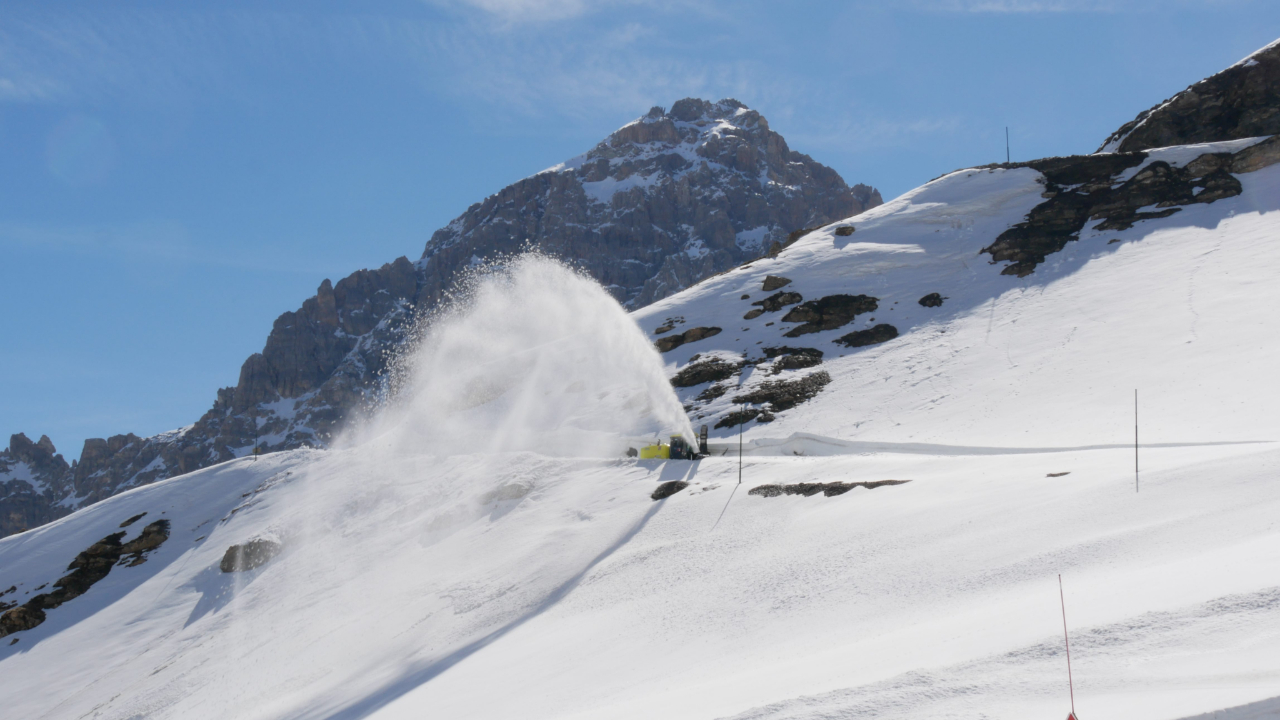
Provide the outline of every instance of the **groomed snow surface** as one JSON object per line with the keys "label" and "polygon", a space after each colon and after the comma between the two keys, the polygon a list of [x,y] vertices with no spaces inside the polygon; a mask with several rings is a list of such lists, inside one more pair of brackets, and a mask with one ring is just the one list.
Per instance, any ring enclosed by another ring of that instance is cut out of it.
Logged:
{"label": "groomed snow surface", "polygon": [[[691,462],[555,456],[518,448],[461,454],[383,434],[349,448],[242,459],[122,494],[28,533],[0,540],[0,589],[21,583],[13,601],[58,578],[72,557],[141,511],[126,540],[155,518],[172,520],[172,536],[139,567],[120,567],[34,629],[0,640],[0,707],[13,718],[1062,718],[1069,708],[1057,576],[1064,579],[1078,716],[1168,720],[1236,707],[1213,718],[1274,717],[1280,692],[1280,471],[1279,368],[1280,165],[1243,176],[1244,194],[1105,236],[1086,233],[1026,279],[1003,276],[976,251],[1041,200],[1034,170],[957,173],[856,219],[853,237],[814,232],[778,257],[699,285],[636,316],[644,331],[677,314],[692,328],[743,313],[765,274],[786,275],[809,300],[831,292],[869,293],[901,314],[895,341],[841,354],[831,340],[853,326],[785,343],[825,348],[832,383],[816,398],[746,431],[742,477],[733,454]],[[760,318],[651,360],[674,367],[695,353],[775,343],[779,329]],[[910,483],[824,497],[747,495],[758,484],[888,480]],[[286,552],[255,571],[223,574],[217,565],[228,546],[256,537],[280,539]],[[1141,492],[1134,491],[1133,389],[1142,399]],[[649,500],[657,482],[677,478],[691,486],[666,500]],[[940,308],[921,308],[914,300],[931,291],[951,298]],[[737,438],[723,429],[717,446],[727,450]]]}

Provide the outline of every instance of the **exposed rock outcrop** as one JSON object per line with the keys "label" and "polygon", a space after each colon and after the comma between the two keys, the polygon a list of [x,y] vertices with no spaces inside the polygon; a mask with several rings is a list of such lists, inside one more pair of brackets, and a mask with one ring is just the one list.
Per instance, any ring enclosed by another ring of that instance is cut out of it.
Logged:
{"label": "exposed rock outcrop", "polygon": [[662,483],[655,489],[651,495],[652,500],[657,501],[671,496],[683,490],[688,487],[689,483],[685,481],[680,481],[667,481]]}
{"label": "exposed rock outcrop", "polygon": [[257,538],[242,544],[229,546],[219,564],[220,569],[223,573],[240,572],[251,570],[266,564],[283,550],[283,546],[279,543],[269,539]]}
{"label": "exposed rock outcrop", "polygon": [[1099,148],[1099,152],[1133,152],[1168,146],[1203,143],[1280,134],[1280,40],[1227,69],[1192,85],[1171,98],[1143,112],[1112,134]]}
{"label": "exposed rock outcrop", "polygon": [[424,253],[428,292],[439,292],[453,282],[453,274],[473,257],[484,258],[531,244],[552,255],[573,259],[630,307],[641,307],[759,255],[799,227],[820,226],[858,213],[883,202],[875,189],[861,185],[849,188],[836,172],[791,149],[760,114],[731,99],[715,103],[689,98],[678,101],[667,111],[656,107],[583,155],[514,184],[487,198],[434,235]]}
{"label": "exposed rock outcrop", "polygon": [[743,363],[733,363],[718,357],[713,357],[688,365],[671,378],[671,384],[675,387],[691,387],[704,383],[721,381],[729,378],[738,373],[743,368]]}
{"label": "exposed rock outcrop", "polygon": [[849,333],[833,341],[850,348],[863,347],[883,343],[898,337],[899,332],[895,326],[882,323],[867,329]]}
{"label": "exposed rock outcrop", "polygon": [[883,480],[862,482],[799,483],[786,485],[770,484],[757,486],[751,489],[747,494],[763,497],[776,497],[784,495],[798,495],[807,497],[819,494],[829,497],[841,495],[855,488],[860,487],[871,489],[884,486],[900,485],[909,482],[909,480]]}
{"label": "exposed rock outcrop", "polygon": [[766,292],[771,292],[792,283],[791,279],[779,276],[767,275],[762,285],[762,289]]}
{"label": "exposed rock outcrop", "polygon": [[803,369],[816,366],[821,364],[824,353],[816,348],[795,348],[783,346],[781,347],[767,347],[762,349],[765,357],[773,359],[771,367],[771,374],[776,375],[784,371]]}
{"label": "exposed rock outcrop", "polygon": [[742,404],[765,405],[761,408],[744,408],[724,415],[715,428],[733,427],[757,418],[762,415],[768,415],[767,420],[772,420],[773,413],[787,410],[814,397],[832,381],[830,375],[822,370],[799,378],[786,380],[771,380],[763,382],[746,392],[732,398],[733,402]]}
{"label": "exposed rock outcrop", "polygon": [[660,352],[667,352],[687,343],[694,342],[719,334],[723,329],[716,327],[696,327],[676,335],[669,335],[656,341],[655,345]]}
{"label": "exposed rock outcrop", "polygon": [[797,322],[804,323],[785,333],[785,337],[796,337],[806,334],[839,328],[851,322],[857,315],[875,311],[878,307],[878,299],[865,295],[851,295],[840,294],[823,297],[818,300],[806,302],[794,308],[782,318],[782,322]]}
{"label": "exposed rock outcrop", "polygon": [[[1024,221],[1006,230],[980,252],[991,254],[993,262],[1009,261],[1002,273],[1023,277],[1033,272],[1036,266],[1074,240],[1090,220],[1101,220],[1095,227],[1102,230],[1126,230],[1139,221],[1168,217],[1189,205],[1211,202],[1241,194],[1242,186],[1233,175],[1250,172],[1280,161],[1280,135],[1233,153],[1205,153],[1180,168],[1160,160],[1149,162],[1145,152],[1062,157],[990,167],[1030,167],[1044,174],[1046,201],[1032,209]],[[1130,177],[1125,176],[1132,167],[1140,169]]]}
{"label": "exposed rock outcrop", "polygon": [[158,520],[145,527],[136,539],[124,544],[120,543],[127,533],[123,531],[106,536],[77,555],[66,568],[71,572],[53,583],[55,591],[36,595],[22,605],[5,611],[0,617],[0,637],[34,628],[46,620],[46,610],[55,609],[87,592],[92,586],[107,576],[116,564],[135,566],[144,562],[146,553],[156,549],[169,537],[169,520]]}

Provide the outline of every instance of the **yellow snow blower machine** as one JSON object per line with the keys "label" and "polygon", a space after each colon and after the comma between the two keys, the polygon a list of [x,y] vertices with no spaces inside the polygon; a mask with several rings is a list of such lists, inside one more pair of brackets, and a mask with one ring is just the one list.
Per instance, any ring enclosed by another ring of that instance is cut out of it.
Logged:
{"label": "yellow snow blower machine", "polygon": [[641,447],[638,454],[640,459],[664,459],[693,460],[707,455],[707,426],[703,425],[700,429],[698,440],[698,445],[696,449],[678,433],[671,435],[669,443],[663,443],[657,440],[652,444]]}

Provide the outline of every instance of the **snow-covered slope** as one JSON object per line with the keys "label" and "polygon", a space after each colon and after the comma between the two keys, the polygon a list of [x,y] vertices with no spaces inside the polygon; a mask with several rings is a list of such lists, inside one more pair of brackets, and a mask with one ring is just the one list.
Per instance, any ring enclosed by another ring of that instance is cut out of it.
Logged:
{"label": "snow-covered slope", "polygon": [[[513,449],[453,455],[434,445],[372,440],[341,450],[290,452],[232,462],[128,492],[0,544],[0,602],[27,602],[75,557],[143,511],[119,541],[128,545],[155,518],[170,520],[170,536],[141,565],[118,565],[84,593],[49,611],[43,623],[0,640],[0,706],[22,718],[422,718],[926,718],[1062,716],[1069,705],[1056,575],[1064,579],[1078,710],[1083,717],[1177,718],[1280,696],[1280,459],[1278,405],[1280,273],[1280,164],[1236,175],[1241,193],[1105,233],[1091,226],[1020,278],[979,251],[1045,201],[1040,171],[1027,167],[961,170],[855,219],[808,234],[778,255],[723,274],[633,315],[650,338],[681,336],[694,327],[722,329],[653,357],[673,374],[718,356],[730,374],[677,391],[708,422],[726,418],[738,394],[766,393],[746,410],[768,410],[785,394],[762,384],[827,372],[830,382],[768,421],[721,427],[716,453],[744,429],[743,485],[732,453],[695,462],[563,457]],[[795,306],[835,294],[873,296],[877,306],[837,328],[787,337],[801,323],[780,321]],[[257,538],[282,543],[283,553],[249,572],[220,572],[227,547]],[[1132,180],[1157,160],[1179,167],[1210,152],[1239,153],[1237,145],[1158,151],[1125,174]],[[761,350],[781,346],[823,349],[821,364],[780,370]],[[905,484],[787,495],[785,485],[891,480]],[[891,323],[898,336],[876,344],[846,348],[836,338]],[[1134,490],[1133,389],[1142,400],[1141,492]],[[788,290],[803,300],[742,321],[752,303]],[[649,499],[659,481],[691,483],[666,500]],[[540,373],[570,382],[541,365],[550,342],[529,347]],[[767,293],[760,288],[770,274],[792,282]],[[716,383],[727,387],[720,397],[693,402]],[[918,303],[936,292],[941,306]]]}
{"label": "snow-covered slope", "polygon": [[[784,438],[803,431],[842,439],[987,445],[1055,446],[1123,442],[1132,425],[1133,390],[1142,389],[1149,441],[1280,439],[1280,419],[1264,409],[1278,399],[1270,373],[1280,362],[1274,307],[1275,210],[1280,208],[1280,167],[1236,175],[1243,189],[1237,196],[1186,206],[1170,217],[1143,220],[1127,230],[1098,230],[1096,220],[1026,277],[1011,277],[979,250],[1046,200],[1042,174],[1030,168],[966,170],[948,175],[858,217],[806,235],[776,258],[759,260],[636,313],[639,324],[650,332],[674,325],[658,339],[693,325],[722,328],[722,332],[664,353],[673,371],[720,360],[719,382],[700,382],[679,390],[688,406],[714,425],[733,420],[737,398],[751,398],[754,388],[825,372],[832,380],[812,399],[780,414],[769,425],[751,424],[747,437]],[[871,297],[877,305],[834,329],[797,335],[789,312],[808,301],[839,294]],[[1257,145],[1255,140],[1154,151],[1119,179],[1135,178],[1151,165],[1184,166],[1197,157]],[[766,349],[779,347],[821,350],[821,364],[778,372]],[[770,275],[792,281],[773,293],[793,293],[785,307],[746,320],[743,316],[771,292],[761,290]],[[869,346],[847,347],[840,339],[888,323],[898,336]],[[920,301],[935,292],[942,304],[926,307]],[[744,357],[748,364],[746,378],[736,372]],[[717,432],[735,433],[733,424]]]}

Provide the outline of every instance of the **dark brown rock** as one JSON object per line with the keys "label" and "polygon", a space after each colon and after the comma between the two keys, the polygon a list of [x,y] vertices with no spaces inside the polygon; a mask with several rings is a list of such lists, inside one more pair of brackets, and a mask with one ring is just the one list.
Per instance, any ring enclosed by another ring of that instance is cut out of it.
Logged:
{"label": "dark brown rock", "polygon": [[[1222,167],[1232,165],[1241,154],[1204,154],[1181,169],[1162,161],[1150,162],[1132,177],[1117,186],[1116,177],[1125,170],[1141,164],[1148,158],[1144,152],[1048,159],[1004,166],[1032,167],[1042,172],[1045,178],[1047,200],[1031,210],[1024,221],[1006,230],[980,252],[990,254],[994,262],[1009,261],[1001,273],[1023,277],[1030,274],[1047,256],[1063,249],[1069,241],[1074,241],[1089,220],[1102,220],[1095,227],[1100,230],[1126,230],[1141,221],[1167,217],[1180,211],[1181,206],[1210,202],[1240,194],[1243,186]],[[1140,209],[1152,206],[1164,209],[1152,211]]]}
{"label": "dark brown rock", "polygon": [[[125,531],[108,535],[77,555],[66,568],[71,572],[53,583],[55,589],[51,593],[38,594],[19,607],[7,610],[0,618],[0,637],[36,626],[45,620],[45,611],[53,609],[84,594],[92,586],[107,576],[123,554],[129,553],[133,561],[130,565],[138,565],[146,553],[160,546],[168,536],[169,520],[159,520],[147,526],[135,540],[125,545],[121,544]],[[43,589],[45,584],[35,589]]]}
{"label": "dark brown rock", "polygon": [[170,524],[168,520],[162,519],[151,523],[144,527],[138,537],[124,545],[121,549],[122,560],[118,561],[120,565],[136,566],[145,562],[147,553],[159,548],[169,537]]}
{"label": "dark brown rock", "polygon": [[785,322],[799,322],[804,324],[785,333],[785,337],[797,337],[801,335],[838,328],[849,323],[859,314],[875,311],[878,307],[878,299],[865,295],[848,295],[841,294],[824,297],[815,301],[808,301],[794,308],[781,319]]}
{"label": "dark brown rock", "polygon": [[789,233],[787,240],[784,244],[784,248],[790,246],[803,237],[817,230],[821,229],[825,225],[816,225],[816,226],[800,229]]}
{"label": "dark brown rock", "polygon": [[846,225],[837,228],[834,234],[837,236],[846,237],[852,235],[855,231],[855,227],[850,225]]}
{"label": "dark brown rock", "polygon": [[1251,58],[1192,85],[1182,92],[1144,112],[1111,135],[1100,148],[1120,152],[1131,152],[1170,146],[1212,142],[1280,134],[1280,44],[1274,44],[1254,54]]}
{"label": "dark brown rock", "polygon": [[125,528],[131,525],[138,520],[145,516],[148,513],[144,512],[139,514],[138,514],[131,517],[122,522],[119,526],[121,528]]}
{"label": "dark brown rock", "polygon": [[819,371],[801,378],[790,380],[772,380],[761,383],[750,390],[733,398],[734,403],[753,404],[768,404],[768,409],[774,412],[785,411],[816,396],[820,392],[832,381],[830,375],[824,371]]}
{"label": "dark brown rock", "polygon": [[281,544],[271,540],[258,538],[247,542],[241,545],[233,545],[228,548],[220,562],[219,567],[223,573],[240,572],[254,569],[265,564],[281,552],[284,548]]}
{"label": "dark brown rock", "polygon": [[921,306],[930,308],[935,307],[940,307],[943,303],[944,299],[940,294],[935,292],[926,295],[920,298],[918,302]]}
{"label": "dark brown rock", "polygon": [[714,327],[696,327],[679,334],[662,338],[655,342],[655,345],[660,352],[667,352],[686,343],[695,342],[720,333],[722,328]]}
{"label": "dark brown rock", "polygon": [[[762,289],[766,292],[771,292],[792,283],[792,280],[781,276],[767,275],[763,282]],[[745,295],[743,299],[747,299]]]}
{"label": "dark brown rock", "polygon": [[861,347],[883,343],[898,337],[899,331],[892,325],[882,323],[868,329],[850,333],[838,338],[833,342],[852,348]]}
{"label": "dark brown rock", "polygon": [[660,484],[651,495],[651,499],[655,501],[662,500],[675,494],[688,487],[689,483],[685,481],[667,481]]}
{"label": "dark brown rock", "polygon": [[719,358],[712,358],[687,365],[671,378],[671,384],[675,387],[690,387],[709,382],[714,382],[727,379],[738,373],[742,367],[742,363],[732,363]]}
{"label": "dark brown rock", "polygon": [[754,408],[741,408],[725,414],[716,424],[715,428],[735,427],[751,421],[761,414],[761,410]]}
{"label": "dark brown rock", "polygon": [[31,629],[41,624],[46,618],[45,612],[37,607],[20,606],[7,611],[0,617],[0,638],[14,633]]}
{"label": "dark brown rock", "polygon": [[764,299],[752,303],[753,306],[760,306],[765,312],[775,312],[786,306],[795,304],[803,301],[803,297],[799,293],[791,292],[778,292]]}
{"label": "dark brown rock", "polygon": [[797,495],[808,497],[820,494],[829,497],[841,495],[857,487],[863,487],[869,489],[885,486],[898,485],[910,482],[909,480],[883,480],[864,482],[841,482],[821,483],[817,482],[799,483],[787,485],[771,484],[757,486],[751,489],[747,494],[763,497],[776,497],[784,495]]}
{"label": "dark brown rock", "polygon": [[1280,162],[1280,134],[1229,156],[1229,163],[1228,168],[1232,173],[1239,174],[1249,173]]}
{"label": "dark brown rock", "polygon": [[723,396],[729,389],[726,385],[720,384],[710,386],[701,392],[695,399],[701,402],[709,402]]}
{"label": "dark brown rock", "polygon": [[821,364],[824,353],[820,350],[813,348],[793,348],[785,346],[781,347],[767,347],[762,350],[766,358],[773,358],[772,369],[772,374],[779,374],[783,371],[809,368]]}

